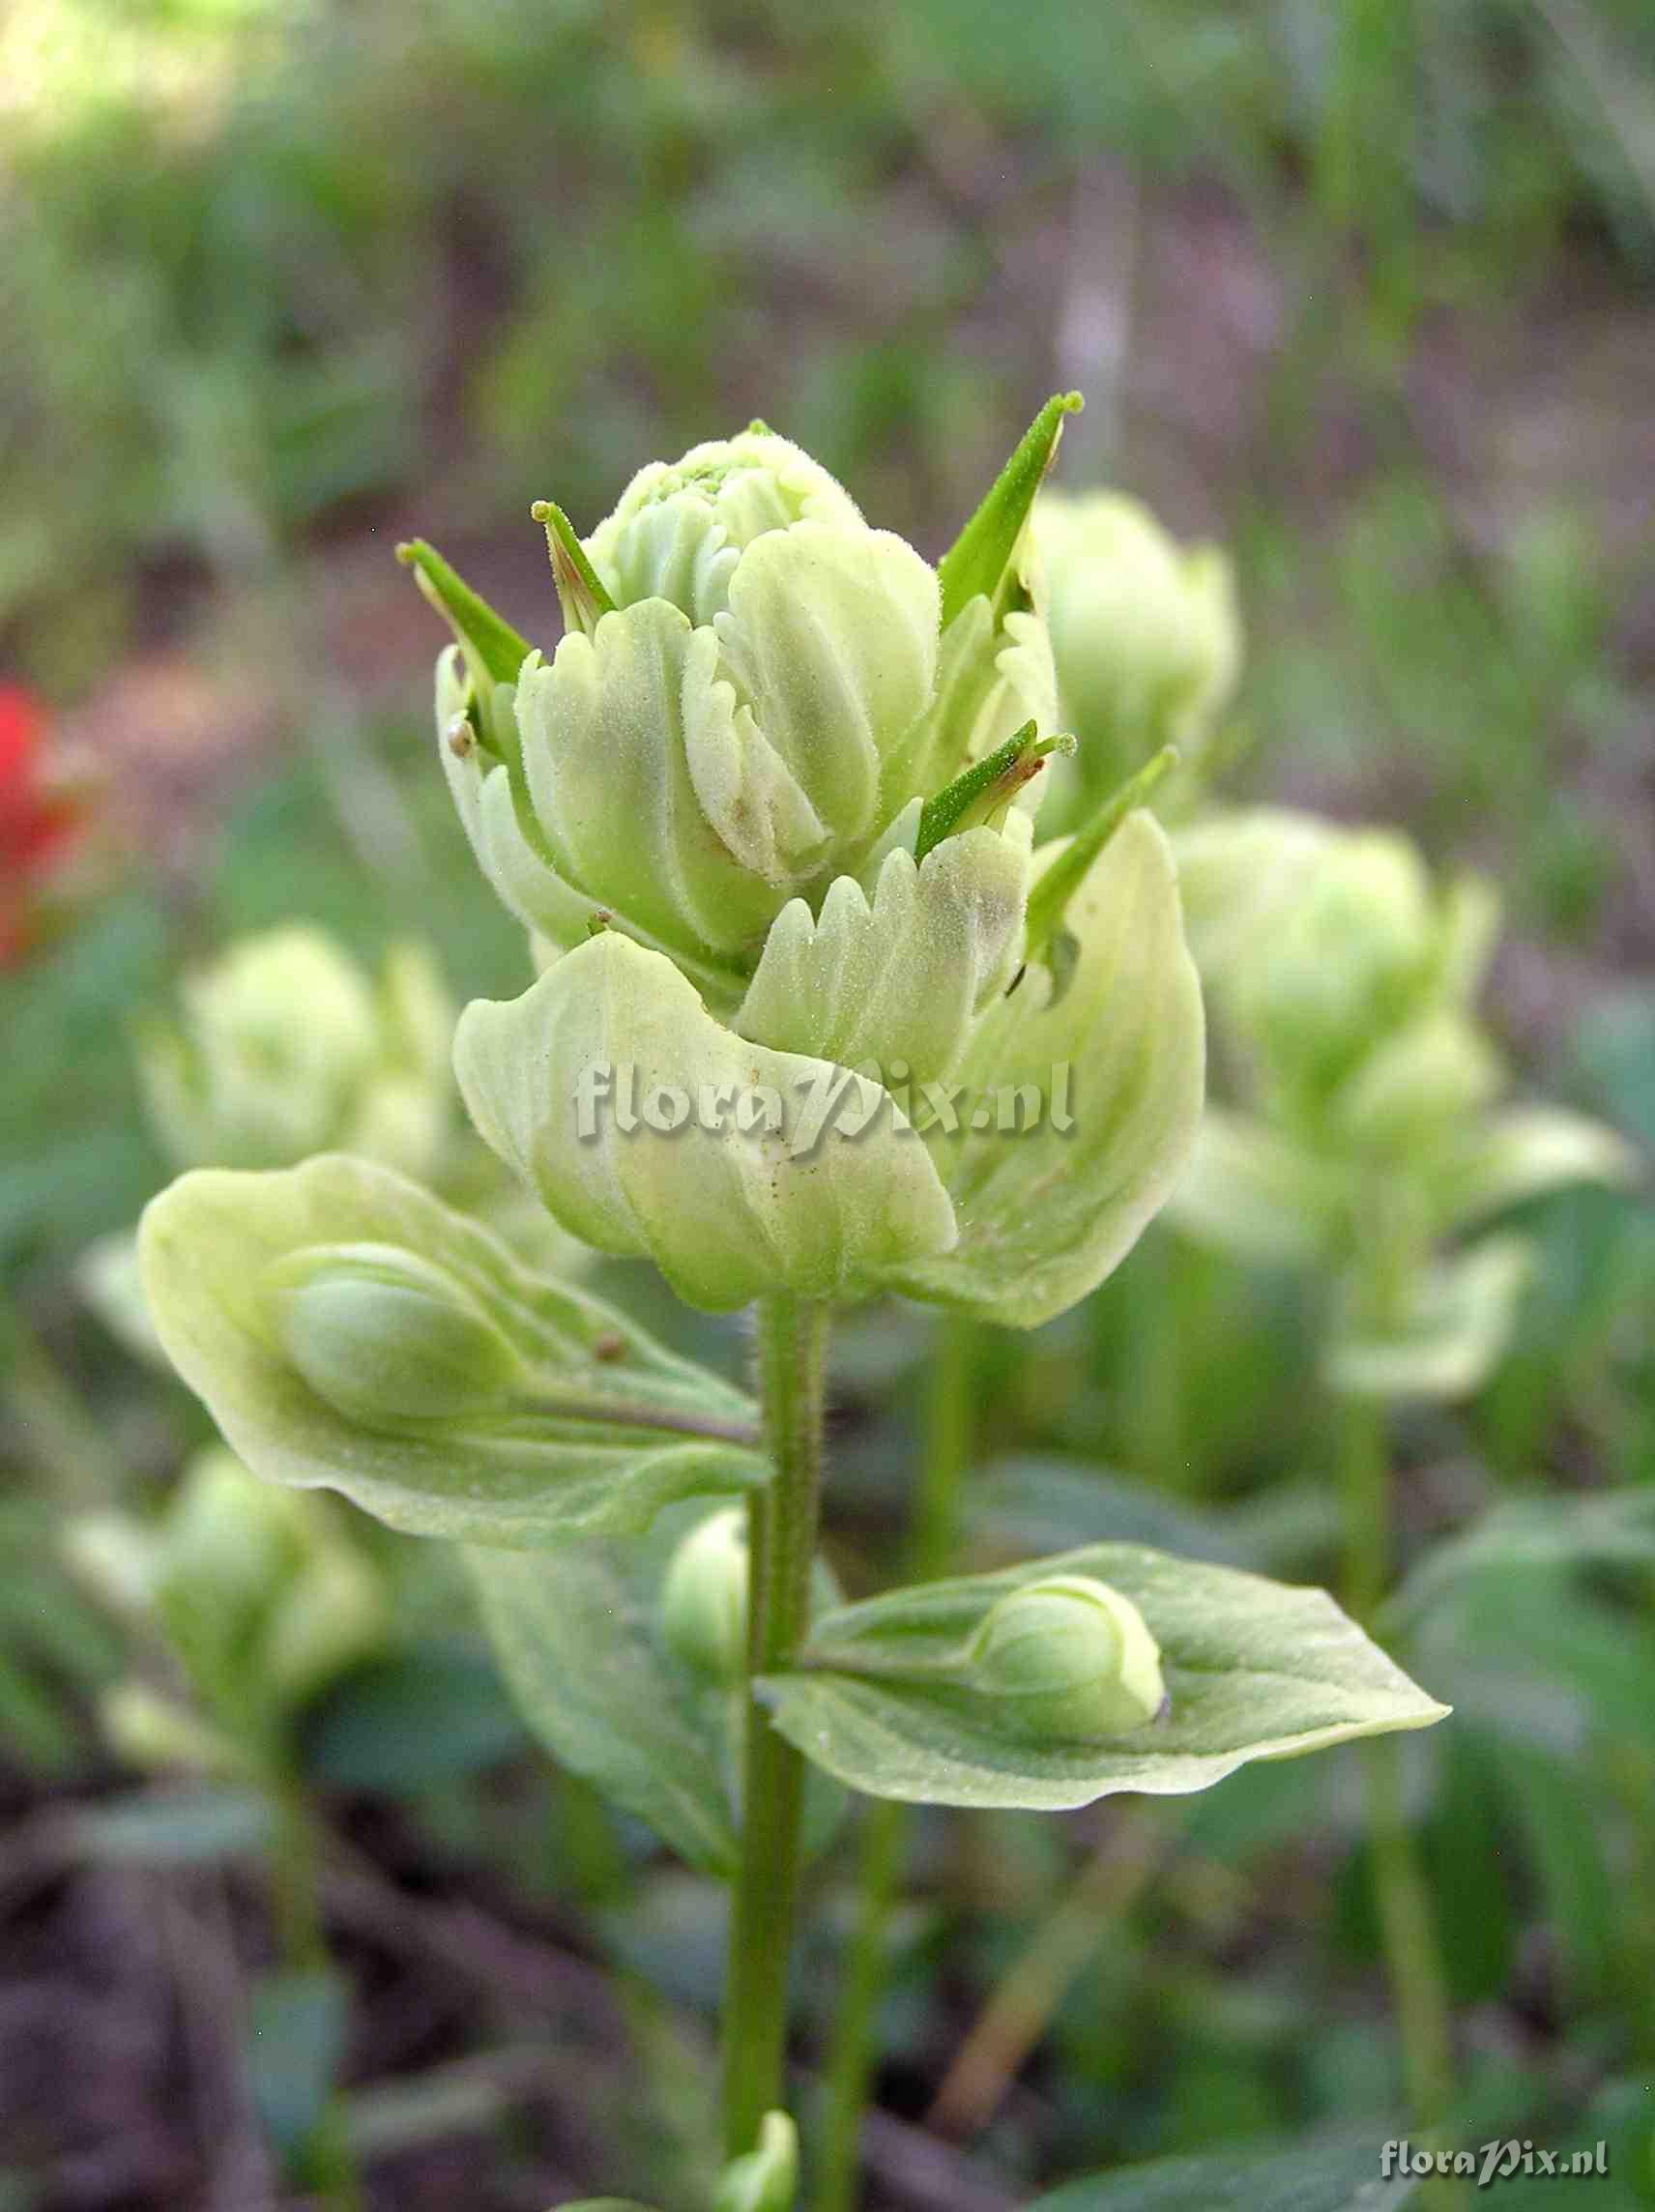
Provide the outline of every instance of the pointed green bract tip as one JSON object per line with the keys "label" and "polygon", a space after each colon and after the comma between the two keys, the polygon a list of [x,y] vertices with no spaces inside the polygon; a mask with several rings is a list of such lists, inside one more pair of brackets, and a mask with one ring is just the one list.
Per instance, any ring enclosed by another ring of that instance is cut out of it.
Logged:
{"label": "pointed green bract tip", "polygon": [[1018,789],[1039,772],[1051,753],[1076,749],[1073,737],[1057,737],[1036,742],[1036,723],[1031,719],[998,749],[966,771],[922,807],[913,855],[917,863],[946,838],[989,821],[999,808],[1008,803]]}
{"label": "pointed green bract tip", "polygon": [[1178,748],[1167,744],[1107,800],[1032,888],[1028,904],[1027,959],[1051,962],[1051,948],[1061,945],[1063,913],[1096,859],[1130,813],[1144,804],[1179,761]]}
{"label": "pointed green bract tip", "polygon": [[590,635],[603,614],[615,611],[615,602],[595,571],[568,517],[555,502],[538,499],[531,509],[532,517],[545,527],[555,584],[566,627]]}
{"label": "pointed green bract tip", "polygon": [[466,656],[475,683],[513,684],[531,648],[528,643],[469,585],[427,540],[414,539],[397,544],[396,558],[413,570],[421,592],[448,621]]}
{"label": "pointed green bract tip", "polygon": [[1055,455],[1065,418],[1085,406],[1078,391],[1049,397],[1008,459],[990,491],[939,566],[944,629],[975,596],[988,596],[997,617],[1004,611],[1016,581],[1014,560],[1036,495]]}

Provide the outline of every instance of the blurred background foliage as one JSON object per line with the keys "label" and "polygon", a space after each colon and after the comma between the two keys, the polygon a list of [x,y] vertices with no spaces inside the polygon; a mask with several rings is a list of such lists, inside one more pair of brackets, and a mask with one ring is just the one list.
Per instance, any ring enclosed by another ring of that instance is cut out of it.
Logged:
{"label": "blurred background foliage", "polygon": [[[1234,559],[1248,653],[1217,771],[1224,791],[1405,826],[1437,863],[1478,866],[1502,887],[1508,925],[1487,1009],[1521,1081],[1655,1145],[1655,23],[1645,0],[1077,0],[618,4],[609,0],[3,0],[0,21],[0,674],[45,704],[49,775],[78,823],[1,971],[0,1808],[0,2203],[6,2210],[280,2202],[281,2158],[338,2070],[379,2204],[537,2208],[599,2180],[668,2197],[708,2162],[708,2026],[719,1954],[712,1893],[529,1757],[441,1560],[352,1522],[395,1586],[396,1644],[317,1703],[304,1754],[334,1844],[327,1910],[351,2006],[261,1972],[260,1801],[236,1781],[135,1788],[100,1746],[95,1704],[133,1663],[125,1635],[53,1559],[66,1509],[154,1507],[204,1424],[88,1313],[76,1266],[92,1238],[125,1229],[167,1168],[140,1111],[131,1040],[187,963],[276,921],[316,920],[367,959],[418,933],[460,995],[522,982],[522,944],[475,875],[427,750],[432,624],[389,555],[413,525],[439,538],[529,635],[549,643],[554,601],[528,502],[551,494],[589,529],[639,462],[762,415],[838,472],[869,513],[936,553],[1044,394],[1081,385],[1060,480],[1121,485]],[[1655,1479],[1655,1220],[1637,1198],[1582,1190],[1524,1209],[1541,1253],[1505,1362],[1468,1405],[1407,1410],[1397,1435],[1404,1565],[1462,1529],[1397,1625],[1415,1674],[1471,1716],[1410,1751],[1410,1817],[1430,1870],[1467,2060],[1459,2131],[1618,2145],[1599,2206],[1655,2203],[1655,1678],[1648,1515],[1587,1526],[1552,1508]],[[1379,1987],[1353,1775],[1332,1760],[1253,1771],[1184,1809],[1124,1802],[1056,1821],[928,1818],[886,2014],[872,2202],[989,2210],[1053,2174],[1393,2109],[1397,2059]],[[1313,1287],[1195,1248],[1159,1230],[1089,1303],[1031,1338],[981,1344],[978,1539],[991,1550],[1118,1535],[1321,1578],[1336,1545]],[[843,1332],[837,1440],[844,1581],[896,1541],[924,1327],[885,1314]],[[817,1888],[806,2001],[824,2015],[847,1906],[837,1861]],[[642,1317],[733,1367],[740,1347],[622,1271]],[[921,2125],[964,2034],[988,2023],[950,2122],[963,2146]],[[0,811],[0,922],[27,873]]]}

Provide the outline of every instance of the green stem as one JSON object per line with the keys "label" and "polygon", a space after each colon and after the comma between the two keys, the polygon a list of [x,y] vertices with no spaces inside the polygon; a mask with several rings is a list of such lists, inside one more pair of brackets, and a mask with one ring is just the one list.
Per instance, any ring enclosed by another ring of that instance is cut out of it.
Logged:
{"label": "green stem", "polygon": [[[1387,1972],[1397,2018],[1409,2112],[1415,2125],[1427,2130],[1442,2122],[1452,2103],[1454,2087],[1451,2006],[1434,1921],[1430,1892],[1406,1820],[1399,1738],[1382,1736],[1361,1744],[1372,1877]],[[1341,1469],[1346,1548],[1344,1597],[1348,1609],[1358,1621],[1370,1621],[1389,1584],[1391,1541],[1389,1477],[1384,1401],[1355,1396],[1345,1399],[1341,1412]],[[1437,2191],[1437,2203],[1453,2201],[1445,2191]]]}
{"label": "green stem", "polygon": [[[740,2156],[754,2147],[763,2116],[782,2105],[788,1984],[798,1885],[803,1774],[802,1757],[771,1727],[763,1707],[749,1696],[745,1714],[741,1854],[733,1899],[725,2008],[724,2119],[727,2155]],[[828,1307],[779,1293],[758,1306],[757,1370],[773,1478],[750,1499],[748,1676],[764,1674],[787,1660],[807,1631],[822,1467],[822,1424],[829,1316]]]}
{"label": "green stem", "polygon": [[[324,1973],[332,1970],[319,1897],[319,1854],[316,1823],[300,1781],[284,1770],[272,1778],[271,1790],[277,1820],[271,1866],[273,1917],[278,1951],[285,1968],[296,1973]],[[350,2139],[342,2099],[335,2089],[299,2155],[296,2180],[312,2191],[327,2212],[362,2212],[364,2200],[359,2168]]]}
{"label": "green stem", "polygon": [[[857,1924],[846,1964],[827,2078],[823,2157],[816,2201],[819,2212],[849,2212],[856,2199],[861,2122],[873,2073],[875,2027],[886,1967],[888,1927],[907,1852],[912,1808],[892,1800],[875,1800],[864,1815]],[[955,1548],[960,1486],[973,1450],[973,1376],[977,1348],[975,1324],[966,1316],[941,1316],[927,1376],[922,1463],[910,1543],[910,1575],[915,1581],[931,1580],[945,1572]]]}

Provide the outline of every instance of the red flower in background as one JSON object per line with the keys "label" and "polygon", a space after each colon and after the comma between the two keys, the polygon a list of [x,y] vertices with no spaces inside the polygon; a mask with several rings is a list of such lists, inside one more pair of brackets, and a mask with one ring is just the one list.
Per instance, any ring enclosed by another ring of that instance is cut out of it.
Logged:
{"label": "red flower in background", "polygon": [[76,810],[69,800],[48,790],[44,776],[43,747],[47,726],[44,709],[26,690],[0,684],[0,965],[15,963],[29,946],[34,894],[73,830]]}

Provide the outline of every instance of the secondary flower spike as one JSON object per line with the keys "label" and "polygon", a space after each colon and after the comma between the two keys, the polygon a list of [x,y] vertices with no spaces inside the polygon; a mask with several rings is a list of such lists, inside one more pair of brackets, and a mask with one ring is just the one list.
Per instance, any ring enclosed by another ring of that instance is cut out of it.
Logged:
{"label": "secondary flower spike", "polygon": [[[549,952],[540,980],[516,1003],[468,1007],[455,1041],[455,1068],[476,1125],[567,1230],[601,1250],[651,1256],[688,1303],[724,1311],[776,1289],[841,1299],[894,1287],[1031,1325],[1084,1295],[1130,1246],[1181,1166],[1202,1094],[1201,1011],[1168,848],[1132,791],[1061,857],[1034,851],[1034,813],[1060,734],[1031,511],[1074,395],[1048,401],[939,567],[865,519],[828,471],[762,424],[639,471],[611,516],[583,540],[552,502],[539,502],[566,633],[549,658],[497,615],[422,541],[403,550],[458,641],[438,661],[440,757],[475,852],[495,888]],[[1030,959],[1031,913],[1045,969],[1007,1000]],[[1088,1101],[1082,1126],[1066,1111],[1071,1078]]]}

